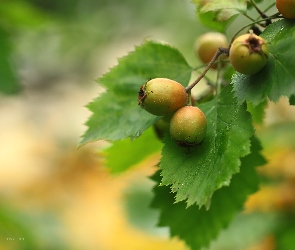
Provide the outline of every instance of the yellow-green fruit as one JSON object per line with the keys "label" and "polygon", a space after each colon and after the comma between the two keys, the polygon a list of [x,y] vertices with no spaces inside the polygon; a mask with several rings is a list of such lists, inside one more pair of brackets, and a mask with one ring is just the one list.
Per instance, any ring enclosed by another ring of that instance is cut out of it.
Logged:
{"label": "yellow-green fruit", "polygon": [[178,145],[187,147],[194,146],[202,142],[206,135],[207,125],[207,120],[205,115],[198,107],[190,106],[186,106],[176,111],[172,117],[170,123],[170,132],[172,139],[174,139]]}
{"label": "yellow-green fruit", "polygon": [[278,10],[285,18],[294,19],[295,19],[295,0],[276,0],[276,6]]}
{"label": "yellow-green fruit", "polygon": [[[219,47],[226,48],[228,47],[228,43],[227,38],[224,34],[217,32],[209,32],[200,36],[197,41],[196,41],[194,50],[196,55],[202,62],[206,64],[209,63],[217,51]],[[213,68],[217,68],[216,64],[215,66],[214,64]],[[223,59],[225,58],[223,55]]]}
{"label": "yellow-green fruit", "polygon": [[236,38],[231,46],[229,54],[230,60],[232,65],[235,70],[243,74],[250,75],[254,74],[260,71],[266,64],[268,60],[268,56],[269,52],[268,50],[268,46],[264,39],[252,33],[248,33],[250,34],[245,34],[240,36]]}
{"label": "yellow-green fruit", "polygon": [[146,82],[140,89],[138,95],[138,104],[147,111],[155,115],[159,116],[163,116],[173,112],[186,105],[188,99],[188,95],[184,87],[179,83],[173,80],[165,78],[155,78]]}

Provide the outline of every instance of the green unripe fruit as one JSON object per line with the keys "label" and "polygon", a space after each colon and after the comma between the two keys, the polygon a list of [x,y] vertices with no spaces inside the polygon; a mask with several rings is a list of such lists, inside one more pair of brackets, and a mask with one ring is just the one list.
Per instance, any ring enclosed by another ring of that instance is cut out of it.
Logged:
{"label": "green unripe fruit", "polygon": [[174,112],[180,108],[186,105],[188,96],[184,87],[179,83],[173,80],[165,78],[155,78],[148,81],[143,86],[142,85],[138,94],[138,104],[147,111],[152,114],[159,116],[163,116],[170,113]]}
{"label": "green unripe fruit", "polygon": [[231,63],[234,69],[239,72],[243,74],[250,75],[254,74],[260,71],[266,64],[268,60],[269,51],[268,50],[268,46],[264,39],[252,33],[242,35],[235,39],[230,49],[229,55]]}
{"label": "green unripe fruit", "polygon": [[[227,38],[224,34],[217,32],[207,32],[199,37],[195,44],[194,50],[196,55],[202,62],[206,64],[209,63],[217,51],[219,47],[225,48],[228,47],[228,43]],[[213,68],[216,69],[218,65],[213,65],[212,69]],[[222,57],[225,58],[225,56]]]}
{"label": "green unripe fruit", "polygon": [[276,0],[276,6],[278,10],[285,18],[294,19],[295,19],[295,0]]}
{"label": "green unripe fruit", "polygon": [[176,111],[172,117],[170,123],[170,132],[172,139],[174,139],[178,145],[187,147],[191,147],[196,145],[202,142],[206,135],[207,126],[207,122],[205,114],[197,107],[191,106],[186,106]]}
{"label": "green unripe fruit", "polygon": [[173,113],[172,113],[163,117],[156,122],[153,126],[155,132],[158,138],[161,140],[163,139],[166,133],[167,132],[169,131],[171,116],[172,118]]}

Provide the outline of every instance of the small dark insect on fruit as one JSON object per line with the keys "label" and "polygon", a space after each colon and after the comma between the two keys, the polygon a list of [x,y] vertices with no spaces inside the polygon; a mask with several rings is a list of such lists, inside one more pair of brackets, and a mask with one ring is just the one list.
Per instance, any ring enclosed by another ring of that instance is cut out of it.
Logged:
{"label": "small dark insect on fruit", "polygon": [[146,92],[144,90],[144,86],[145,85],[141,86],[139,91],[138,94],[138,105],[142,105],[143,104],[143,100],[146,96]]}
{"label": "small dark insect on fruit", "polygon": [[[147,95],[144,89],[145,87],[145,85],[144,85],[142,86],[141,86],[139,91],[138,94],[138,105],[143,105],[143,100]],[[152,79],[153,78],[149,78],[146,82],[146,83]]]}

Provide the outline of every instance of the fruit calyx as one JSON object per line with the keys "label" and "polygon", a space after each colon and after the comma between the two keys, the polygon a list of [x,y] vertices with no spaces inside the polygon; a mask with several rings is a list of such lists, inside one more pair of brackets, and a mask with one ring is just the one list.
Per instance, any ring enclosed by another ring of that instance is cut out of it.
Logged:
{"label": "fruit calyx", "polygon": [[145,92],[145,88],[146,84],[145,84],[141,86],[139,91],[138,94],[138,105],[142,106],[143,108],[144,104],[144,100],[147,95],[146,90]]}
{"label": "fruit calyx", "polygon": [[254,53],[258,53],[268,58],[268,56],[267,54],[263,52],[262,47],[263,44],[265,44],[265,41],[257,38],[257,34],[256,36],[253,32],[253,30],[250,30],[250,32],[249,37],[242,43],[245,45],[249,48],[249,52],[250,54]]}

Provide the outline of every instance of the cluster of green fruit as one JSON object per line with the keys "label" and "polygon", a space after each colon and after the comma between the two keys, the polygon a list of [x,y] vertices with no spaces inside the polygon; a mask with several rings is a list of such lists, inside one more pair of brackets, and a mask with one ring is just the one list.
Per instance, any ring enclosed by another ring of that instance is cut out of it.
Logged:
{"label": "cluster of green fruit", "polygon": [[[205,114],[197,107],[189,105],[189,96],[184,86],[173,80],[165,78],[157,78],[147,81],[140,89],[138,95],[138,104],[147,111],[152,114],[158,116],[165,116],[154,125],[158,136],[163,137],[163,131],[170,131],[171,136],[179,146],[192,147],[202,142],[205,137],[207,128],[207,122]],[[260,70],[266,63],[268,55],[267,45],[262,38],[250,33],[238,37],[233,43],[230,49],[230,60],[236,70],[245,74],[253,74]],[[219,47],[228,47],[226,38],[223,34],[217,33],[207,33],[198,39],[195,51],[203,63],[209,63]]]}
{"label": "cluster of green fruit", "polygon": [[[207,128],[207,122],[205,114],[197,107],[189,104],[190,102],[188,93],[192,88],[185,88],[179,83],[170,79],[164,78],[156,78],[148,81],[140,88],[138,95],[138,104],[148,112],[157,116],[163,116],[154,126],[158,135],[163,138],[164,133],[169,130],[171,136],[179,146],[191,147],[201,143],[205,137]],[[229,46],[225,35],[217,32],[210,32],[203,35],[197,40],[195,47],[195,53],[202,62],[206,64],[210,64],[212,69],[217,69],[217,64],[213,64],[212,60],[216,60],[215,55],[220,48],[223,48],[222,59],[229,57],[231,64],[236,71],[243,74],[250,75],[255,74],[261,70],[267,63],[269,54],[267,42],[262,38],[250,31],[250,33],[238,36]],[[280,13],[287,18],[295,19],[295,0],[276,0],[276,5]],[[226,64],[221,63],[221,67]]]}
{"label": "cluster of green fruit", "polygon": [[[229,59],[233,67],[236,71],[246,75],[250,75],[254,74],[258,72],[266,65],[268,58],[269,51],[267,43],[260,37],[256,35],[250,31],[250,33],[242,35],[235,39],[231,45],[229,51]],[[209,63],[218,49],[219,48],[227,48],[228,46],[227,38],[224,34],[216,32],[208,32],[201,36],[197,41],[195,47],[195,53],[203,63]],[[226,54],[221,58],[226,60]],[[215,64],[212,68],[216,68]]]}
{"label": "cluster of green fruit", "polygon": [[188,95],[185,88],[178,82],[165,78],[156,78],[148,81],[141,87],[138,96],[138,101],[139,105],[150,113],[159,116],[163,116],[165,117],[159,120],[157,126],[160,131],[157,131],[160,133],[169,129],[171,136],[176,142],[179,145],[189,147],[194,146],[202,141],[206,135],[207,123],[206,116],[198,107],[187,105],[189,101],[188,99]]}

